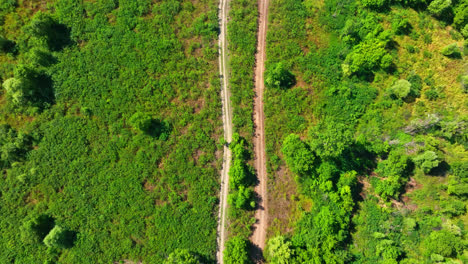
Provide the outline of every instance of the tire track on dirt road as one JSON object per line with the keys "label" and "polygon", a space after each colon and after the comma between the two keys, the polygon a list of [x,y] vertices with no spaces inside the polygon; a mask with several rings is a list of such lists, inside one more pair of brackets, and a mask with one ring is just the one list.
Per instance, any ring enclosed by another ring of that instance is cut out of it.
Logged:
{"label": "tire track on dirt road", "polygon": [[[219,7],[219,21],[220,31],[218,44],[219,46],[219,71],[221,84],[222,114],[224,134],[224,138],[227,143],[230,143],[232,139],[232,114],[230,96],[230,92],[228,88],[227,50],[226,32],[227,26],[227,17],[229,0],[220,0]],[[221,186],[219,198],[220,202],[218,216],[217,239],[217,251],[216,255],[218,263],[223,264],[223,254],[226,236],[226,223],[227,201],[228,188],[229,178],[228,174],[231,160],[231,152],[226,143],[224,147],[223,164],[221,174]]]}

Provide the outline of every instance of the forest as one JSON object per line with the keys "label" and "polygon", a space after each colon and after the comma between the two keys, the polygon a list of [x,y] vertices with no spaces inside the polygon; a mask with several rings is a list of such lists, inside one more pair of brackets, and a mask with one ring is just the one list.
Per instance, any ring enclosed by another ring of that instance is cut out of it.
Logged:
{"label": "forest", "polygon": [[326,0],[322,1],[272,0],[270,4],[266,74],[265,106],[271,218],[266,249],[263,253],[267,263],[468,263],[467,213],[468,151],[468,93],[466,82],[468,71],[468,1],[449,0]]}
{"label": "forest", "polygon": [[0,216],[0,263],[177,263],[181,259],[197,259],[205,263],[215,263],[218,196],[222,129],[219,94],[220,87],[217,65],[217,40],[218,34],[217,1],[201,1],[102,0],[94,1],[56,0],[44,1],[22,0],[0,0],[0,7],[0,137]]}

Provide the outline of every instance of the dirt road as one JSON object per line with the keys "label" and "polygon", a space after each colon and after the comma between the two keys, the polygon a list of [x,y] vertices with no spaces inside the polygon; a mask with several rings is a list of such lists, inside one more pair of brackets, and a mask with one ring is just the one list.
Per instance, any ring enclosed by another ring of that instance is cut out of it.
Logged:
{"label": "dirt road", "polygon": [[263,97],[264,85],[264,77],[266,50],[266,38],[269,0],[259,0],[259,24],[256,60],[255,77],[255,91],[256,95],[254,101],[254,123],[255,127],[254,146],[254,152],[255,160],[254,165],[256,170],[259,183],[255,190],[259,198],[259,204],[258,209],[256,212],[256,218],[257,222],[254,226],[254,232],[251,238],[252,243],[260,250],[263,250],[265,246],[266,232],[268,218],[267,191],[267,182],[266,159],[265,144],[264,121]]}
{"label": "dirt road", "polygon": [[[219,66],[221,85],[222,111],[224,134],[225,141],[230,143],[232,139],[232,112],[230,104],[230,93],[228,87],[227,53],[226,33],[226,29],[228,9],[228,0],[220,0],[219,9],[219,21],[220,25],[219,46]],[[218,263],[223,264],[223,256],[226,234],[226,222],[227,200],[229,178],[228,173],[230,167],[231,157],[231,150],[226,146],[224,146],[223,164],[221,174],[221,187],[219,200],[220,200],[218,217],[217,240],[217,254],[216,254]]]}

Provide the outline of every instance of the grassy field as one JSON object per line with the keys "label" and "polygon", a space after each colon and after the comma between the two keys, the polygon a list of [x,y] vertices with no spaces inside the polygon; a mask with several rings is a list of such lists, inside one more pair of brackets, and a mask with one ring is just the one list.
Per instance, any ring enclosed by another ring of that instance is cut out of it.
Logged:
{"label": "grassy field", "polygon": [[[218,141],[222,133],[220,115],[219,86],[216,39],[218,34],[217,1],[88,1],[55,0],[46,3],[33,1],[2,1],[0,6],[2,21],[0,32],[3,37],[15,43],[13,50],[4,50],[0,57],[0,77],[10,90],[3,90],[0,107],[0,122],[9,125],[2,130],[2,174],[0,188],[0,238],[0,263],[111,263],[127,260],[160,263],[176,249],[187,250],[209,264],[214,262],[216,243],[216,223],[218,181],[222,148]],[[43,94],[45,88],[52,92],[48,98],[25,95],[15,102],[14,86],[4,82],[11,77],[23,84],[35,94]]]}

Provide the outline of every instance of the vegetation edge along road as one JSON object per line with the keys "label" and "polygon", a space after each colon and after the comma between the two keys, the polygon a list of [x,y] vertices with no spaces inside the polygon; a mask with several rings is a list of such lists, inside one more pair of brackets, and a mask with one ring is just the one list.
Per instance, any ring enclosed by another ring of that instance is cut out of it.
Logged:
{"label": "vegetation edge along road", "polygon": [[255,216],[256,220],[252,237],[252,242],[258,249],[263,250],[265,245],[267,221],[268,217],[267,194],[267,181],[265,141],[264,121],[265,119],[263,103],[264,77],[266,50],[266,37],[268,18],[268,10],[269,0],[258,0],[259,9],[258,36],[255,73],[255,93],[256,93],[254,101],[254,117],[255,133],[254,137],[255,167],[259,183],[255,188],[258,196],[258,208]]}
{"label": "vegetation edge along road", "polygon": [[[230,93],[228,87],[227,53],[226,55],[227,46],[226,37],[226,30],[228,7],[229,0],[220,0],[219,9],[219,23],[220,27],[219,42],[219,66],[221,86],[222,110],[224,137],[226,143],[231,143],[232,138],[232,121],[230,99]],[[220,200],[218,220],[218,238],[217,255],[217,262],[223,264],[223,256],[226,234],[225,230],[226,223],[227,201],[229,177],[228,172],[229,172],[231,157],[231,151],[225,143],[224,149],[222,170],[221,173],[220,195],[219,200]]]}

